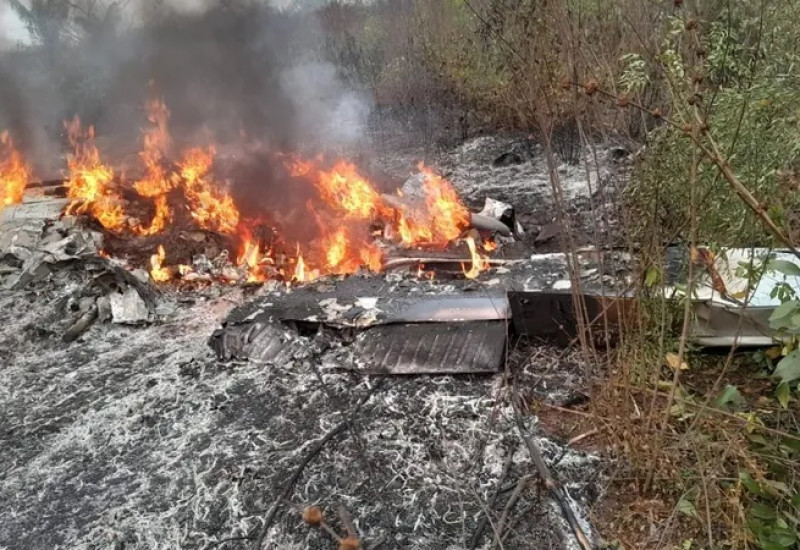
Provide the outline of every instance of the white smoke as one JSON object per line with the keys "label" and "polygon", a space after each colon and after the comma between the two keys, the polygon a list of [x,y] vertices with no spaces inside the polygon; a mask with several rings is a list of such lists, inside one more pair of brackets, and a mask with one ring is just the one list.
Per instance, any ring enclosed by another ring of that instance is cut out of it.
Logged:
{"label": "white smoke", "polygon": [[348,89],[341,80],[334,65],[324,62],[310,62],[296,65],[283,72],[281,76],[281,87],[294,104],[297,115],[296,125],[299,133],[304,136],[311,136],[324,143],[343,146],[355,143],[363,138],[371,108],[371,103],[368,97],[355,91]]}
{"label": "white smoke", "polygon": [[17,13],[7,3],[0,3],[0,51],[6,50],[14,47],[20,44],[30,44],[30,35],[24,23]]}

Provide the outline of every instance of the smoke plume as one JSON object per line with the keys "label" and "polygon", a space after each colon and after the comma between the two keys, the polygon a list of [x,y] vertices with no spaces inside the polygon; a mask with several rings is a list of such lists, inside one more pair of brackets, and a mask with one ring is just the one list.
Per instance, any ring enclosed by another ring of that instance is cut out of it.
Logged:
{"label": "smoke plume", "polygon": [[82,11],[80,2],[64,2],[73,6],[63,13],[32,13],[30,17],[19,17],[4,4],[0,12],[0,127],[9,129],[34,165],[39,177],[53,177],[62,165],[63,138],[62,121],[77,115],[96,128],[101,144],[114,161],[134,155],[140,143],[140,129],[146,121],[143,107],[148,96],[162,97],[171,112],[170,127],[177,144],[187,145],[213,141],[219,144],[262,143],[274,150],[293,150],[312,144],[318,148],[345,147],[363,138],[371,103],[368,96],[343,84],[338,69],[325,58],[324,37],[317,14],[309,10],[286,10],[286,1],[171,0],[158,4],[140,0],[117,10],[111,1],[91,11]]}

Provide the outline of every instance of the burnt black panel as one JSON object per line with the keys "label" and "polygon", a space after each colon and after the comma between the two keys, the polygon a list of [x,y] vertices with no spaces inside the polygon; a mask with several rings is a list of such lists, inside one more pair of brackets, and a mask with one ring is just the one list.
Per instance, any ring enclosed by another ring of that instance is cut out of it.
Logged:
{"label": "burnt black panel", "polygon": [[495,373],[501,368],[506,342],[506,323],[498,321],[424,324],[402,324],[382,326],[370,329],[359,335],[354,345],[360,363],[365,364],[365,371],[395,374],[456,374]]}

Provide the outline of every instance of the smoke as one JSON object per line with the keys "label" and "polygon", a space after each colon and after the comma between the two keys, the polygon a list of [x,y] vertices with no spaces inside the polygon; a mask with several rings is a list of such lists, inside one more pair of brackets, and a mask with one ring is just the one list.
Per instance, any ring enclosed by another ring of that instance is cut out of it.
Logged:
{"label": "smoke", "polygon": [[362,137],[370,111],[369,98],[364,94],[346,88],[338,78],[336,67],[329,63],[311,62],[290,67],[281,74],[281,86],[286,95],[291,98],[297,113],[295,124],[300,134],[311,135],[315,132],[329,143],[346,144],[356,143]]}
{"label": "smoke", "polygon": [[310,143],[319,149],[348,147],[362,139],[372,103],[368,95],[344,85],[338,70],[324,55],[324,33],[317,13],[311,10],[287,10],[289,0],[262,2],[251,0],[168,0],[156,6],[148,0],[128,2],[124,12],[97,10],[89,17],[75,8],[69,21],[40,21],[34,40],[28,36],[20,19],[4,4],[0,4],[0,45],[7,45],[0,55],[0,129],[8,128],[33,162],[40,178],[53,177],[64,165],[58,153],[63,149],[62,121],[78,114],[86,124],[95,124],[101,145],[114,163],[135,153],[140,145],[140,131],[146,120],[143,105],[152,94],[164,99],[171,113],[170,128],[178,145],[199,145],[211,140],[223,145],[245,141],[263,143],[273,150],[295,150]]}

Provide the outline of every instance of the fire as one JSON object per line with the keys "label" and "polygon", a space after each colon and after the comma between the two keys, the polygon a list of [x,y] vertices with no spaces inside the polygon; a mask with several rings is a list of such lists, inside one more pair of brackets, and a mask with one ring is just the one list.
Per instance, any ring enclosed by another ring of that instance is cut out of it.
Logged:
{"label": "fire", "polygon": [[426,167],[421,163],[418,167],[423,176],[422,190],[424,195],[424,204],[397,212],[397,230],[402,244],[406,246],[412,246],[423,243],[445,246],[461,235],[462,231],[469,226],[470,220],[469,211],[461,202],[457,194],[449,182]]}
{"label": "fire", "polygon": [[146,227],[139,225],[133,228],[134,233],[144,236],[149,236],[157,234],[163,231],[168,223],[172,220],[172,213],[168,204],[166,195],[160,195],[155,197],[155,214],[150,226]]}
{"label": "fire", "polygon": [[434,242],[434,235],[432,229],[426,225],[417,221],[409,214],[400,212],[398,222],[398,231],[402,243],[407,246],[411,246],[418,243],[425,242]]}
{"label": "fire", "polygon": [[166,252],[162,244],[157,247],[157,253],[151,256],[150,261],[151,268],[150,273],[152,279],[157,282],[164,282],[168,281],[172,278],[172,274],[168,268],[163,267],[166,256]]}
{"label": "fire", "polygon": [[490,253],[496,250],[497,250],[498,246],[497,242],[491,239],[486,239],[483,243],[483,249],[488,253]]}
{"label": "fire", "polygon": [[173,188],[173,184],[167,174],[164,165],[165,158],[171,143],[167,125],[169,116],[169,112],[162,100],[152,100],[147,103],[148,119],[151,124],[143,133],[143,151],[139,154],[145,166],[145,177],[134,184],[134,188],[140,196],[154,199],[155,207],[155,216],[148,227],[138,226],[133,228],[134,232],[146,236],[158,234],[163,231],[167,224],[172,218],[172,213],[167,200],[166,194]]}
{"label": "fire", "polygon": [[95,143],[94,129],[91,125],[84,131],[81,126],[79,118],[75,117],[71,122],[64,122],[68,137],[74,151],[67,159],[69,176],[65,184],[67,188],[70,202],[65,213],[74,215],[89,213],[107,229],[117,232],[123,228],[125,220],[123,211],[113,186],[114,171],[103,163]]}
{"label": "fire", "polygon": [[24,191],[30,179],[31,171],[29,167],[25,162],[22,156],[15,148],[12,140],[8,133],[4,131],[0,133],[0,211],[5,206],[21,202],[23,197]]}
{"label": "fire", "polygon": [[318,271],[308,269],[301,252],[299,242],[297,248],[297,257],[294,272],[292,278],[292,280],[300,283],[314,281],[318,276]]}
{"label": "fire", "polygon": [[468,236],[465,240],[469,249],[471,260],[471,266],[468,271],[462,264],[462,270],[466,278],[471,279],[475,279],[484,271],[488,270],[490,266],[488,259],[478,253],[475,240],[472,236]]}
{"label": "fire", "polygon": [[261,265],[262,257],[260,246],[257,241],[249,237],[244,240],[242,248],[237,260],[238,265],[247,267],[248,271],[247,282],[251,283],[264,282],[266,278]]}
{"label": "fire", "polygon": [[332,272],[336,272],[341,266],[345,269],[347,268],[341,265],[347,260],[349,243],[344,229],[339,229],[333,234],[324,239],[324,247],[326,251],[326,256],[327,266]]}
{"label": "fire", "polygon": [[317,184],[323,199],[330,205],[342,211],[347,219],[362,220],[369,220],[385,209],[380,195],[368,181],[360,175],[355,165],[345,161],[340,161],[330,170],[319,170]]}
{"label": "fire", "polygon": [[189,203],[192,217],[198,222],[201,227],[226,233],[234,233],[239,223],[239,211],[232,197],[216,188],[209,175],[216,150],[210,146],[207,151],[201,148],[194,148],[187,151],[180,165],[180,174],[184,184],[184,192]]}
{"label": "fire", "polygon": [[450,183],[420,163],[418,167],[424,176],[424,188],[434,242],[448,242],[457,238],[470,222],[470,215],[468,210],[461,202],[457,194]]}
{"label": "fire", "polygon": [[[279,154],[287,174],[293,178],[292,185],[304,186],[312,194],[307,203],[310,215],[303,219],[291,205],[283,211],[283,200],[276,204],[275,216],[264,216],[277,225],[270,228],[269,245],[253,237],[249,229],[261,223],[250,219],[244,224],[240,206],[229,191],[227,182],[215,179],[214,165],[217,152],[214,146],[189,148],[171,162],[173,145],[168,126],[170,113],[162,100],[147,102],[148,123],[142,134],[143,145],[140,157],[144,173],[132,186],[136,193],[126,192],[125,197],[135,200],[135,194],[153,204],[153,217],[148,224],[131,223],[126,216],[115,184],[114,171],[102,162],[94,140],[94,128],[83,130],[77,118],[66,125],[74,153],[68,158],[69,172],[67,213],[89,213],[108,229],[118,233],[126,228],[135,235],[152,236],[167,230],[171,224],[192,220],[195,226],[237,238],[241,245],[237,259],[240,270],[227,270],[242,273],[246,270],[248,282],[262,282],[275,275],[298,282],[311,281],[324,274],[345,275],[364,269],[379,273],[384,267],[384,250],[375,237],[407,247],[422,245],[445,247],[460,237],[470,225],[470,213],[448,181],[420,163],[422,196],[419,200],[397,199],[381,194],[356,165],[343,159],[331,163],[322,157],[304,158],[297,155]],[[161,245],[149,260],[152,279],[161,282],[192,273],[189,266],[165,266],[166,251]],[[478,253],[479,238],[475,234],[466,239],[471,258],[471,266],[463,266],[465,276],[474,278],[489,266],[487,258]],[[280,225],[291,221],[310,226],[310,231],[287,232],[283,237],[314,239],[299,243],[295,254],[288,254],[280,234]],[[1,200],[20,201],[21,191],[8,192],[6,159],[0,155]],[[498,247],[494,241],[486,241],[482,250],[488,253]],[[238,279],[235,273],[219,275],[226,279]],[[2,146],[11,141],[3,134]],[[262,213],[247,214],[259,218]],[[421,271],[420,276],[433,275]],[[27,181],[28,171],[21,180]]]}
{"label": "fire", "polygon": [[149,128],[145,129],[143,135],[143,151],[139,154],[145,166],[145,177],[134,184],[136,190],[142,197],[154,197],[165,194],[174,187],[163,165],[171,143],[168,127],[169,112],[162,100],[155,99],[148,102],[146,106],[150,123]]}
{"label": "fire", "polygon": [[340,228],[323,238],[323,248],[325,252],[326,266],[329,272],[335,274],[343,274],[354,273],[363,266],[374,272],[380,271],[383,261],[383,255],[380,249],[373,243],[360,242],[352,237],[345,228]]}

